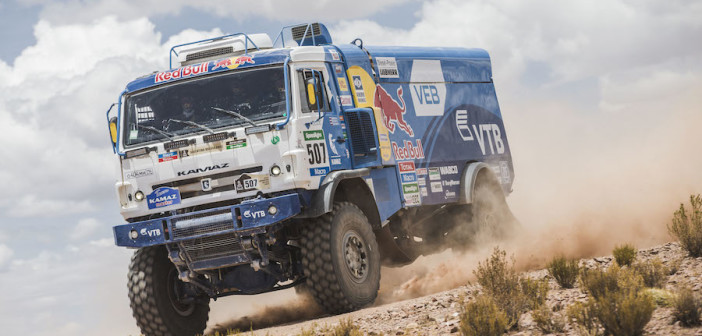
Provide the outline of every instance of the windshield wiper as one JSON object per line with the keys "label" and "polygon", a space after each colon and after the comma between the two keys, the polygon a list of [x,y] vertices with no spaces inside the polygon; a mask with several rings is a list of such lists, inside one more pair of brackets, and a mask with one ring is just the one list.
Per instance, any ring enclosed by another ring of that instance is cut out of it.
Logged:
{"label": "windshield wiper", "polygon": [[211,134],[212,134],[216,133],[211,129],[208,127],[191,121],[187,121],[175,119],[168,119],[168,122],[174,122],[189,125],[197,127],[201,129],[205,130]]}
{"label": "windshield wiper", "polygon": [[170,140],[174,140],[173,139],[172,137],[175,135],[158,129],[152,126],[150,126],[137,124],[135,125],[139,128],[150,130],[164,136]]}
{"label": "windshield wiper", "polygon": [[255,122],[248,118],[236,112],[219,108],[217,107],[210,107],[213,109],[239,118],[245,121],[254,126],[259,126]]}

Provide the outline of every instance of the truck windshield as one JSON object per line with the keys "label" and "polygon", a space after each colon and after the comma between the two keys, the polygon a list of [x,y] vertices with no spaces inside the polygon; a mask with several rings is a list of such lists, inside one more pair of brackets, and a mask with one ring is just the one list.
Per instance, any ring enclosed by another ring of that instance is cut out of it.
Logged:
{"label": "truck windshield", "polygon": [[178,83],[148,91],[127,96],[124,111],[125,124],[123,136],[125,147],[157,140],[163,141],[183,135],[199,132],[206,132],[229,126],[249,124],[246,120],[231,113],[222,113],[221,110],[231,111],[255,122],[284,117],[286,112],[284,74],[282,66],[234,72],[222,75]]}

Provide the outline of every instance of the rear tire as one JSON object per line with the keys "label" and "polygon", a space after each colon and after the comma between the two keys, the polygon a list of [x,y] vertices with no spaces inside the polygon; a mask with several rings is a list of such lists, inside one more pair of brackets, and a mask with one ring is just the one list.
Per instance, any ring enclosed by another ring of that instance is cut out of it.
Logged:
{"label": "rear tire", "polygon": [[179,300],[179,294],[185,284],[178,279],[176,268],[168,258],[166,249],[162,246],[140,248],[132,257],[128,275],[128,284],[130,304],[134,317],[142,333],[147,336],[190,336],[203,333],[205,329],[209,311],[209,297],[205,300],[198,298],[194,302],[184,303]]}
{"label": "rear tire", "polygon": [[302,263],[306,279],[306,287],[318,303],[326,311],[333,314],[343,313],[359,309],[373,302],[377,296],[380,279],[380,260],[379,249],[371,226],[365,214],[355,205],[349,202],[336,202],[332,211],[306,224],[302,230]]}

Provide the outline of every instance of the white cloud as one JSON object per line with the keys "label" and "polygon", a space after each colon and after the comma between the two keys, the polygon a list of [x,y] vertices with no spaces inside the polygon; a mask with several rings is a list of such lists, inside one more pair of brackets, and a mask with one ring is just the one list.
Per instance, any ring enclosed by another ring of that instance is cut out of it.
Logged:
{"label": "white cloud", "polygon": [[93,235],[102,224],[94,218],[85,218],[80,220],[73,229],[69,236],[70,240],[79,240]]}
{"label": "white cloud", "polygon": [[38,199],[36,195],[30,194],[22,197],[13,205],[9,207],[8,215],[12,217],[57,217],[69,214],[78,214],[88,212],[94,209],[89,200],[77,201],[72,201],[45,199]]}
{"label": "white cloud", "polygon": [[14,251],[6,245],[4,244],[0,244],[0,272],[3,272],[6,268],[10,262],[14,253]]}
{"label": "white cloud", "polygon": [[231,1],[205,1],[194,4],[190,1],[176,0],[166,2],[159,0],[111,0],[89,1],[71,0],[67,1],[45,2],[41,17],[52,22],[59,23],[89,22],[94,18],[109,15],[116,15],[123,19],[129,19],[140,16],[150,16],[186,13],[193,10],[203,11],[218,16],[231,18],[240,22],[244,19],[254,16],[277,20],[303,22],[307,20],[316,20],[322,17],[329,21],[345,18],[355,18],[369,16],[391,6],[407,2],[409,0],[359,0],[351,2],[326,1],[312,0],[290,1],[260,0],[256,1],[235,0]]}

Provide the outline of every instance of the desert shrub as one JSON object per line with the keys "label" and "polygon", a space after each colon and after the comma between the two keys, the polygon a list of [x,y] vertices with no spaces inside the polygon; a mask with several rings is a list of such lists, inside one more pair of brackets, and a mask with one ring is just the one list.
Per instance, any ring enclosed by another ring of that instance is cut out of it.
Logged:
{"label": "desert shrub", "polygon": [[597,269],[583,269],[580,280],[582,288],[593,297],[596,298],[602,297],[606,292],[617,291],[619,288],[618,280],[621,269],[617,265],[613,265],[605,271]]}
{"label": "desert shrub", "polygon": [[549,289],[548,280],[544,279],[539,280],[535,280],[528,277],[522,277],[519,282],[522,294],[524,295],[528,305],[529,305],[529,308],[534,309],[544,304],[547,298],[548,293]]}
{"label": "desert shrub", "polygon": [[671,307],[673,304],[675,296],[674,294],[667,290],[659,288],[647,288],[643,290],[653,299],[657,306],[664,307]]}
{"label": "desert shrub", "polygon": [[602,335],[600,324],[595,314],[594,307],[589,300],[587,303],[577,302],[567,308],[567,315],[569,319],[575,323],[576,327],[582,335],[597,336]]}
{"label": "desert shrub", "polygon": [[675,211],[672,221],[667,227],[670,234],[678,239],[683,248],[687,250],[690,256],[695,257],[702,257],[702,198],[699,194],[690,196],[690,210],[686,209],[682,203],[677,211]]}
{"label": "desert shrub", "polygon": [[490,296],[486,295],[481,295],[463,306],[460,321],[460,330],[462,335],[469,336],[496,336],[505,334],[508,324],[508,317],[496,304]]}
{"label": "desert shrub", "polygon": [[627,244],[619,246],[615,246],[613,253],[616,263],[620,266],[630,266],[636,258],[636,254],[637,250],[633,245]]}
{"label": "desert shrub", "polygon": [[669,271],[668,270],[658,258],[642,262],[637,262],[633,264],[632,269],[638,274],[642,277],[644,285],[648,287],[662,288],[666,281],[666,278]]}
{"label": "desert shrub", "polygon": [[545,333],[550,333],[563,332],[565,327],[565,323],[564,319],[559,316],[556,316],[550,308],[545,304],[540,305],[540,306],[533,310],[532,315],[534,321],[539,329],[540,329]]}
{"label": "desert shrub", "polygon": [[508,319],[508,328],[515,327],[521,314],[544,302],[548,291],[548,285],[547,281],[539,280],[534,280],[527,278],[520,278],[515,269],[513,258],[511,263],[507,261],[506,252],[499,249],[495,248],[492,255],[485,261],[479,263],[478,268],[474,272],[478,282],[482,287],[486,295],[490,296],[499,309],[505,312]]}
{"label": "desert shrub", "polygon": [[698,326],[702,324],[701,318],[702,312],[702,303],[700,299],[695,297],[695,296],[691,290],[687,288],[678,290],[673,301],[673,315],[676,321],[680,321],[682,325],[689,327],[694,326]]}
{"label": "desert shrub", "polygon": [[614,292],[608,292],[600,298],[594,300],[594,311],[595,315],[604,328],[605,334],[610,334],[615,336],[624,335],[636,336],[643,335],[645,325],[650,321],[652,314],[655,309],[655,305],[652,299],[646,292],[639,290],[631,290],[623,287],[620,291]]}
{"label": "desert shrub", "polygon": [[579,271],[578,260],[574,259],[568,259],[564,256],[557,256],[552,259],[547,266],[549,274],[555,279],[562,288],[573,288],[578,276]]}

